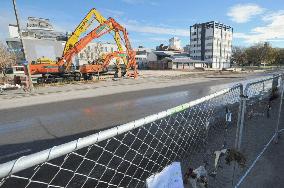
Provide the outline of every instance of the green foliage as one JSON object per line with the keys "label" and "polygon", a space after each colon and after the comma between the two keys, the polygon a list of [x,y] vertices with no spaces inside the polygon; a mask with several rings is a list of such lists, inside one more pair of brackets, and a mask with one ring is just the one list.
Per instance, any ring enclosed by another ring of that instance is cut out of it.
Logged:
{"label": "green foliage", "polygon": [[278,64],[281,60],[284,64],[284,50],[282,49],[277,49],[272,47],[267,43],[259,43],[254,45],[247,48],[234,47],[233,49],[232,56],[232,61],[238,65],[242,66],[245,65],[253,66],[268,65]]}

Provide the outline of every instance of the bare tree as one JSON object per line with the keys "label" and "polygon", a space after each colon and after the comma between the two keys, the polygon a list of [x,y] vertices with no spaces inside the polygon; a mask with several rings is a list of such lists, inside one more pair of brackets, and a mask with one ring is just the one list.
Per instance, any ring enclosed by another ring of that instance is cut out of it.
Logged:
{"label": "bare tree", "polygon": [[0,44],[0,73],[3,73],[5,77],[5,72],[4,70],[9,67],[10,67],[16,63],[16,55],[13,53],[8,51],[7,47],[5,46],[1,43]]}
{"label": "bare tree", "polygon": [[270,65],[275,63],[277,59],[278,54],[276,49],[271,47],[269,44],[270,43],[259,43],[257,44],[252,46],[246,49],[246,52],[249,64],[252,65],[258,65],[258,66],[262,64],[266,65]]}
{"label": "bare tree", "polygon": [[232,50],[232,62],[237,64],[239,65],[243,65],[260,66],[261,64],[266,65],[279,64],[283,63],[284,65],[284,49],[280,49],[274,48],[268,43],[267,42],[265,43],[259,43],[249,47],[245,48],[238,47],[234,47]]}
{"label": "bare tree", "polygon": [[277,56],[275,62],[279,65],[284,65],[284,48],[279,48],[281,49],[277,49]]}
{"label": "bare tree", "polygon": [[237,47],[233,47],[232,52],[232,62],[238,65],[242,66],[246,65],[248,60],[247,59],[246,49],[245,48]]}

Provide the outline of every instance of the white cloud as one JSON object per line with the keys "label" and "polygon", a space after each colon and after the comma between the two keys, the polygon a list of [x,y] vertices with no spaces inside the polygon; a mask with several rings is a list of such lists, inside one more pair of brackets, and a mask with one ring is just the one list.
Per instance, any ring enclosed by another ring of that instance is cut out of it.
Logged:
{"label": "white cloud", "polygon": [[257,27],[253,28],[250,33],[247,34],[243,33],[235,33],[233,37],[243,39],[248,43],[254,43],[268,41],[280,41],[284,40],[284,10],[281,10],[275,13],[269,14],[268,14],[263,17],[263,22],[264,20],[266,24],[265,26]]}
{"label": "white cloud", "polygon": [[152,41],[164,42],[168,42],[169,39],[168,38],[156,37],[150,37],[149,40]]}
{"label": "white cloud", "polygon": [[152,0],[152,1],[147,0],[149,1],[145,0],[123,0],[121,1],[129,4],[136,4],[147,3],[153,6],[157,6],[158,4],[158,3]]}
{"label": "white cloud", "polygon": [[103,12],[111,16],[112,17],[119,17],[125,14],[124,13],[123,11],[115,10],[107,9],[103,9]]}
{"label": "white cloud", "polygon": [[250,21],[251,18],[257,15],[264,13],[265,9],[263,8],[258,5],[254,4],[238,4],[230,8],[228,13],[227,14],[230,18],[231,16],[231,20],[238,23],[245,23],[249,21]]}
{"label": "white cloud", "polygon": [[278,18],[279,16],[284,15],[284,10],[278,10],[280,11],[273,12],[269,12],[262,17],[262,20],[265,21],[271,21]]}
{"label": "white cloud", "polygon": [[131,22],[123,23],[122,23],[128,31],[131,31],[141,33],[147,33],[163,35],[164,35],[183,36],[188,37],[190,36],[190,32],[189,29],[174,28],[166,27],[153,26],[140,24],[136,21],[132,20]]}

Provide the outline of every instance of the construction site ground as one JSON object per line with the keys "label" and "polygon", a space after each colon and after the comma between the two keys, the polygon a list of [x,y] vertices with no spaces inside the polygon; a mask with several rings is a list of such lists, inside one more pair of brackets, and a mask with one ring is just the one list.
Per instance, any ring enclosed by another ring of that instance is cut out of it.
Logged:
{"label": "construction site ground", "polygon": [[[279,140],[278,144],[276,144],[272,143],[264,153],[263,155],[256,164],[255,166],[241,185],[240,187],[243,188],[250,188],[254,187],[263,188],[283,188],[284,186],[284,180],[283,176],[284,172],[284,159],[283,161],[284,155],[284,134],[282,133]],[[282,119],[282,125],[284,122],[282,117]]]}
{"label": "construction site ground", "polygon": [[[251,76],[252,77],[259,75],[266,74],[264,71],[260,72],[231,72],[227,71],[223,72],[217,71],[193,71],[153,70],[139,71],[139,79],[127,78],[123,78],[115,80],[109,78],[104,80],[96,81],[86,81],[67,83],[60,83],[37,85],[36,84],[32,92],[27,92],[22,89],[5,91],[0,94],[1,109],[25,106],[47,103],[74,99],[94,97],[105,95],[149,89],[170,87],[175,86],[191,84],[211,81],[225,79],[235,80],[237,81]],[[41,98],[44,96],[48,96],[50,97]]]}
{"label": "construction site ground", "polygon": [[[276,73],[270,72],[254,73],[208,72],[161,71],[141,71],[139,79],[121,79],[117,81],[109,80],[96,82],[67,84],[61,85],[49,85],[37,87],[33,93],[25,93],[21,91],[6,91],[0,95],[0,116],[2,117],[0,121],[0,154],[1,152],[0,162],[6,162],[15,158],[32,153],[94,133],[96,131],[131,121],[201,97],[227,87],[236,83],[244,82],[254,79],[260,79],[264,76],[270,75]],[[283,164],[281,160],[284,150],[282,150],[284,141],[280,139],[279,144],[270,146],[240,187],[269,187],[270,183],[274,187],[280,187],[284,184],[281,175],[283,171]],[[283,115],[281,123],[283,125]]]}

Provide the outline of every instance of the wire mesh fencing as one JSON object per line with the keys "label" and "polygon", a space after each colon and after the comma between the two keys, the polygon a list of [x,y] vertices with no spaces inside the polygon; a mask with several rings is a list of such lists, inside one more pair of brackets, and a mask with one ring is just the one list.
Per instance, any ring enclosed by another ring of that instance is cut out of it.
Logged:
{"label": "wire mesh fencing", "polygon": [[175,161],[181,162],[183,171],[184,172],[191,168],[195,169],[201,166],[205,167],[208,173],[208,182],[209,187],[228,187],[232,185],[234,167],[230,163],[230,159],[226,158],[226,160],[220,158],[221,155],[234,148],[236,137],[240,99],[243,90],[242,85],[237,85],[202,98],[153,115],[116,127],[37,153],[0,165],[0,187],[20,187],[30,188],[37,187],[85,187],[97,187],[101,188],[106,187],[145,187],[146,179],[155,173],[160,171],[165,167]]}
{"label": "wire mesh fencing", "polygon": [[[263,152],[266,147],[270,144],[277,140],[277,134],[281,127],[279,127],[279,119],[281,111],[282,100],[283,90],[283,83],[281,75],[278,75],[271,78],[266,79],[251,83],[247,85],[244,91],[244,96],[242,97],[243,113],[241,117],[242,124],[240,128],[240,137],[238,141],[238,147],[243,154],[246,158],[246,168],[236,168],[235,175],[236,173],[236,187],[250,187],[249,182],[245,186],[243,182],[248,174],[248,173],[253,167],[260,156]],[[264,171],[269,170],[264,166],[267,164],[262,164]]]}

